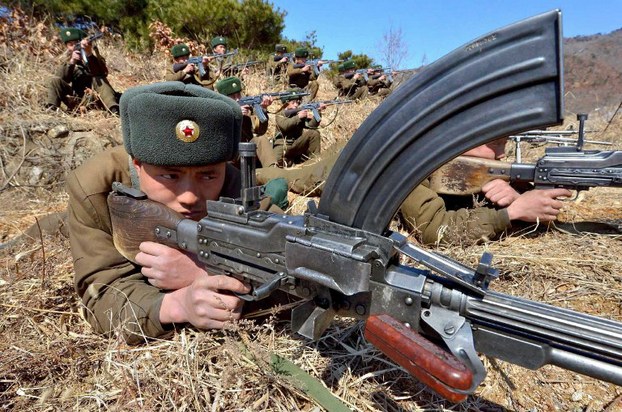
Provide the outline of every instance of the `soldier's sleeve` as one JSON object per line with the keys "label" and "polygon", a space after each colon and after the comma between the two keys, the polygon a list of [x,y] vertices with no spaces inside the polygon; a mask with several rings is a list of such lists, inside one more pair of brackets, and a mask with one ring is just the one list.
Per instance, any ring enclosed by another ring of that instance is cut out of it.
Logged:
{"label": "soldier's sleeve", "polygon": [[108,71],[107,66],[104,59],[100,56],[98,56],[94,53],[88,57],[88,65],[89,71],[92,76],[96,76],[105,77],[108,75]]}
{"label": "soldier's sleeve", "polygon": [[275,118],[277,129],[285,136],[289,136],[298,129],[299,125],[302,120],[296,115],[289,117],[282,115],[277,115]]}
{"label": "soldier's sleeve", "polygon": [[[269,122],[268,120],[262,123],[256,115],[252,116],[253,127],[253,131],[255,135],[259,136],[264,135],[267,131]],[[268,111],[262,108],[264,114],[268,119]]]}
{"label": "soldier's sleeve", "polygon": [[303,73],[302,70],[302,68],[294,68],[294,64],[293,63],[289,63],[287,67],[287,75],[290,76],[295,75],[299,75]]}
{"label": "soldier's sleeve", "polygon": [[165,80],[168,81],[183,81],[186,75],[186,73],[182,70],[175,72],[171,66],[168,70],[165,76]]}
{"label": "soldier's sleeve", "polygon": [[472,209],[461,209],[454,211],[448,211],[442,198],[424,183],[415,188],[403,203],[400,210],[404,222],[420,241],[425,244],[473,244],[483,240],[494,238],[511,227],[510,221],[506,209],[498,210],[485,207],[479,207]]}
{"label": "soldier's sleeve", "polygon": [[60,78],[64,81],[68,83],[72,82],[72,77],[75,67],[75,65],[71,65],[67,62],[65,62],[58,65],[55,72],[55,76]]}
{"label": "soldier's sleeve", "polygon": [[168,333],[159,320],[159,311],[164,294],[149,284],[141,273],[140,268],[124,258],[114,247],[110,227],[106,201],[107,193],[91,194],[86,193],[79,179],[74,172],[67,179],[67,190],[69,195],[68,216],[71,250],[73,258],[75,274],[74,280],[76,289],[84,306],[84,316],[96,332],[110,336],[121,335],[130,345],[144,342],[146,337],[157,337]]}

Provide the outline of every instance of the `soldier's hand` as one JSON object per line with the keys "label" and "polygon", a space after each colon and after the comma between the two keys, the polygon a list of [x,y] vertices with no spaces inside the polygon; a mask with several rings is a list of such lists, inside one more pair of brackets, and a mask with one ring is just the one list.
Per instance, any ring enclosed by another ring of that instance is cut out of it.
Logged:
{"label": "soldier's hand", "polygon": [[206,273],[196,278],[189,286],[174,291],[165,295],[160,308],[160,322],[165,324],[170,323],[175,323],[179,324],[187,322],[200,329],[222,329],[226,323],[235,321],[240,318],[243,305],[243,300],[232,294],[232,292],[243,294],[250,293],[250,287],[235,278],[223,275],[212,276]]}
{"label": "soldier's hand", "polygon": [[282,57],[280,61],[279,59],[279,63],[287,63],[289,59],[287,58],[289,57],[284,56],[286,57]]}
{"label": "soldier's hand", "polygon": [[80,51],[78,50],[74,50],[71,54],[69,63],[74,65],[82,60]]}
{"label": "soldier's hand", "polygon": [[136,256],[136,262],[142,266],[141,272],[147,279],[150,284],[164,290],[173,290],[188,286],[199,276],[206,273],[205,269],[196,261],[191,257],[183,252],[165,245],[153,242],[142,242],[139,246],[140,251]]}
{"label": "soldier's hand", "polygon": [[507,207],[509,205],[521,195],[507,182],[500,179],[495,179],[482,186],[482,191],[487,199],[491,201],[492,203],[501,207]]}
{"label": "soldier's hand", "polygon": [[243,115],[245,116],[249,116],[252,114],[251,107],[252,106],[246,105],[242,106],[241,105],[241,110]]}
{"label": "soldier's hand", "polygon": [[305,119],[309,117],[309,113],[311,113],[307,110],[302,110],[298,112],[297,115],[299,118],[300,119]]}
{"label": "soldier's hand", "polygon": [[548,189],[546,190],[531,190],[520,195],[507,209],[510,220],[521,220],[527,222],[538,222],[536,221],[546,222],[555,220],[560,211],[564,203],[556,198],[562,197],[571,197],[571,192],[566,189]]}
{"label": "soldier's hand", "polygon": [[91,42],[90,42],[86,39],[82,39],[81,42],[81,46],[87,56],[91,56],[93,53],[93,46]]}
{"label": "soldier's hand", "polygon": [[262,97],[262,101],[260,104],[263,108],[267,108],[273,103],[274,99],[272,96],[264,95]]}
{"label": "soldier's hand", "polygon": [[306,65],[302,67],[301,70],[301,71],[306,72],[310,71],[311,70],[311,66],[310,65]]}
{"label": "soldier's hand", "polygon": [[196,69],[194,64],[187,64],[185,68],[184,67],[183,72],[187,74],[191,74],[195,72]]}

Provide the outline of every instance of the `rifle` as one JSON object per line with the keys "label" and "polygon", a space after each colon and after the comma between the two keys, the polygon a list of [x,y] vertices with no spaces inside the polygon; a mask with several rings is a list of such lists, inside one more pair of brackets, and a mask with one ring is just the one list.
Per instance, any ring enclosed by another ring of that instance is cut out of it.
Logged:
{"label": "rifle", "polygon": [[290,117],[299,112],[303,110],[308,110],[312,111],[314,119],[319,123],[321,120],[321,116],[319,112],[320,105],[324,105],[328,106],[330,105],[349,104],[354,102],[351,100],[323,100],[325,101],[311,102],[302,104],[295,109],[289,109],[284,112],[285,116]]}
{"label": "rifle", "polygon": [[175,63],[173,66],[173,70],[175,73],[179,71],[184,69],[188,64],[194,64],[198,68],[200,77],[203,77],[206,72],[205,68],[203,64],[203,58],[206,57],[211,58],[222,59],[230,56],[237,55],[239,49],[236,49],[231,52],[226,53],[222,54],[215,53],[202,56],[196,56],[188,58],[185,63]]}
{"label": "rifle", "polygon": [[[87,56],[85,51],[82,47],[81,45],[81,41],[77,42],[74,46],[74,51],[79,51],[83,62],[86,65],[88,65],[88,56]],[[87,41],[90,43],[102,37],[103,37],[104,33],[103,32],[99,32],[87,37]]]}
{"label": "rifle", "polygon": [[[546,130],[532,130],[508,137],[515,143],[516,160],[519,164],[522,160],[521,142],[527,142],[531,144],[556,144],[559,146],[564,146],[577,145],[579,140],[568,137],[579,133],[575,130],[552,131]],[[584,143],[598,145],[612,145],[611,142],[588,140],[583,140]],[[592,132],[586,130],[585,133]]]}
{"label": "rifle", "polygon": [[304,63],[298,63],[294,64],[294,68],[302,68],[307,65],[311,66],[316,77],[320,75],[320,69],[318,65],[319,62],[322,62],[322,64],[326,64],[339,63],[343,62],[345,60],[334,60],[314,59],[309,59]]}
{"label": "rifle", "polygon": [[[252,293],[238,296],[247,301],[259,301],[280,290],[302,299],[301,304],[292,310],[292,330],[310,339],[318,339],[336,315],[366,320],[365,337],[379,349],[441,395],[454,403],[462,401],[479,386],[487,373],[476,351],[535,369],[545,364],[552,364],[622,386],[622,324],[575,312],[490,291],[487,287],[499,274],[492,264],[492,255],[485,251],[475,270],[451,259],[408,243],[405,236],[392,232],[382,235],[332,222],[318,214],[312,201],[305,216],[284,216],[259,210],[260,189],[254,178],[254,143],[240,143],[243,187],[239,198],[207,202],[208,214],[198,222],[183,217],[159,203],[148,200],[143,193],[116,182],[108,199],[112,222],[115,246],[129,260],[134,261],[141,241],[152,240],[196,255],[211,273],[225,273],[253,284]],[[419,269],[400,264],[400,256],[407,256],[428,269]],[[448,347],[449,353],[437,345],[442,342]],[[144,222],[137,230],[135,222]]]}
{"label": "rifle", "polygon": [[260,64],[265,63],[261,61],[246,61],[248,62],[236,64],[228,68],[227,69],[234,72],[238,72],[248,67],[251,67]]}
{"label": "rifle", "polygon": [[238,100],[239,105],[242,106],[248,105],[253,107],[253,111],[257,116],[262,124],[268,120],[265,114],[261,105],[262,100],[263,96],[268,96],[281,98],[286,97],[298,96],[302,97],[310,94],[306,92],[291,92],[285,91],[283,92],[275,92],[263,93],[258,95],[252,96],[245,96]]}
{"label": "rifle", "polygon": [[[562,39],[560,11],[553,10],[492,32],[434,62],[385,99],[359,127],[341,153],[326,182],[319,205],[310,202],[304,216],[275,215],[255,208],[261,191],[255,184],[252,142],[241,145],[242,190],[239,198],[208,201],[208,214],[197,223],[177,215],[163,224],[165,207],[140,197],[141,193],[116,185],[108,198],[115,245],[131,261],[140,242],[153,239],[197,255],[210,271],[244,278],[254,285],[252,292],[240,298],[256,301],[279,289],[305,300],[292,311],[292,330],[313,339],[321,335],[335,315],[365,319],[365,337],[396,362],[447,399],[459,403],[483,381],[486,373],[477,352],[533,369],[552,364],[621,386],[622,382],[622,323],[616,322],[490,291],[489,284],[499,275],[486,252],[475,270],[446,257],[407,243],[402,235],[386,229],[407,194],[437,167],[472,147],[525,130],[562,123]],[[400,264],[400,256],[408,256],[426,269]],[[141,234],[135,222],[143,222]],[[500,75],[481,76],[488,72]]]}
{"label": "rifle", "polygon": [[578,114],[580,123],[579,136],[575,146],[550,147],[545,149],[545,154],[533,164],[515,163],[465,156],[460,156],[442,166],[430,176],[430,187],[438,193],[443,194],[462,195],[479,193],[484,184],[495,179],[501,179],[512,183],[533,182],[536,189],[565,188],[578,191],[596,187],[622,187],[622,151],[618,150],[608,151],[582,150],[582,145],[588,141],[584,140],[583,127],[588,115]]}
{"label": "rifle", "polygon": [[281,55],[275,55],[273,56],[273,60],[274,62],[278,62],[285,57],[286,59],[287,57],[287,61],[292,61],[294,58],[294,53],[292,52],[288,53],[284,53]]}

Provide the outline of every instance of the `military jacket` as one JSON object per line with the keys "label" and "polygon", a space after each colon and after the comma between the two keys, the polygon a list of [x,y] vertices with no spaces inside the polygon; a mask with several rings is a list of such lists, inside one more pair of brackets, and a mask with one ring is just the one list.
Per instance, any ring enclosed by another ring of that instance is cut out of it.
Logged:
{"label": "military jacket", "polygon": [[[287,140],[294,140],[300,137],[306,128],[317,128],[319,125],[315,119],[301,119],[295,114],[291,116],[286,116],[284,111],[282,111],[274,117],[277,126],[277,130],[279,131],[281,136]],[[276,138],[280,138],[278,134]]]}
{"label": "military jacket", "polygon": [[317,80],[312,68],[306,72],[301,69],[303,68],[294,68],[294,62],[290,62],[287,67],[287,72],[288,80],[290,85],[294,85],[300,88],[304,88],[312,81]]}
{"label": "military jacket", "polygon": [[182,69],[176,72],[175,72],[172,64],[164,77],[166,81],[181,81],[186,84],[192,84],[201,86],[213,89],[213,85],[216,79],[213,79],[213,74],[209,65],[205,67],[205,74],[201,77],[197,68],[193,74],[184,73]]}
{"label": "military jacket", "polygon": [[[162,325],[159,320],[159,312],[164,295],[163,291],[151,285],[141,273],[141,267],[125,259],[116,249],[113,243],[111,220],[107,204],[107,197],[115,180],[131,187],[129,156],[122,145],[97,155],[69,174],[67,181],[67,191],[69,195],[68,222],[75,275],[74,280],[76,289],[84,306],[84,316],[97,333],[109,335],[120,334],[131,344],[144,342],[145,337],[156,337],[166,334],[171,328]],[[221,196],[239,197],[240,183],[239,171],[231,165],[227,165],[224,187]]]}
{"label": "military jacket", "polygon": [[88,64],[86,65],[81,60],[75,64],[68,63],[69,56],[66,52],[62,57],[66,60],[57,67],[55,75],[67,83],[71,83],[73,90],[82,90],[92,85],[93,77],[106,77],[108,73],[108,70],[104,59],[94,54],[88,57]]}

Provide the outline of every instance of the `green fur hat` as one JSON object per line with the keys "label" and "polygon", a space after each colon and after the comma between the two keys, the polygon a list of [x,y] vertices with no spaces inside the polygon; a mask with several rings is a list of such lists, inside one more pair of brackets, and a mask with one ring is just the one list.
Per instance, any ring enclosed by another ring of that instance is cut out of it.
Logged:
{"label": "green fur hat", "polygon": [[212,38],[210,44],[212,49],[219,45],[224,45],[226,48],[227,46],[227,40],[225,37],[221,36],[217,36],[217,37]]}
{"label": "green fur hat", "polygon": [[306,58],[309,56],[309,51],[305,48],[297,48],[294,53],[295,57]]}
{"label": "green fur hat", "polygon": [[285,45],[281,44],[276,44],[275,49],[276,52],[283,52],[283,53],[287,52],[287,47]]}
{"label": "green fur hat", "polygon": [[124,143],[126,150],[132,157],[149,164],[161,166],[200,166],[232,160],[237,153],[241,130],[242,115],[239,105],[231,99],[206,88],[195,85],[187,85],[181,82],[172,81],[134,87],[124,92],[120,101],[121,124]]}
{"label": "green fur hat", "polygon": [[344,71],[352,69],[356,69],[356,66],[355,62],[351,60],[347,60],[341,64],[343,70],[341,71]]}
{"label": "green fur hat", "polygon": [[66,43],[70,41],[75,40],[77,41],[82,39],[86,37],[88,35],[83,30],[75,28],[64,28],[60,30],[60,36],[63,42]]}
{"label": "green fur hat", "polygon": [[228,77],[217,82],[215,86],[218,92],[224,95],[229,96],[235,93],[241,92],[242,88],[242,83],[239,78],[235,77]]}
{"label": "green fur hat", "polygon": [[301,100],[303,96],[299,96],[296,94],[303,94],[305,93],[303,89],[299,88],[292,88],[285,91],[291,94],[287,96],[280,97],[281,103],[285,103],[292,100]]}
{"label": "green fur hat", "polygon": [[190,54],[190,50],[188,46],[185,44],[175,44],[171,49],[171,53],[174,58],[180,57],[183,56],[187,56]]}

